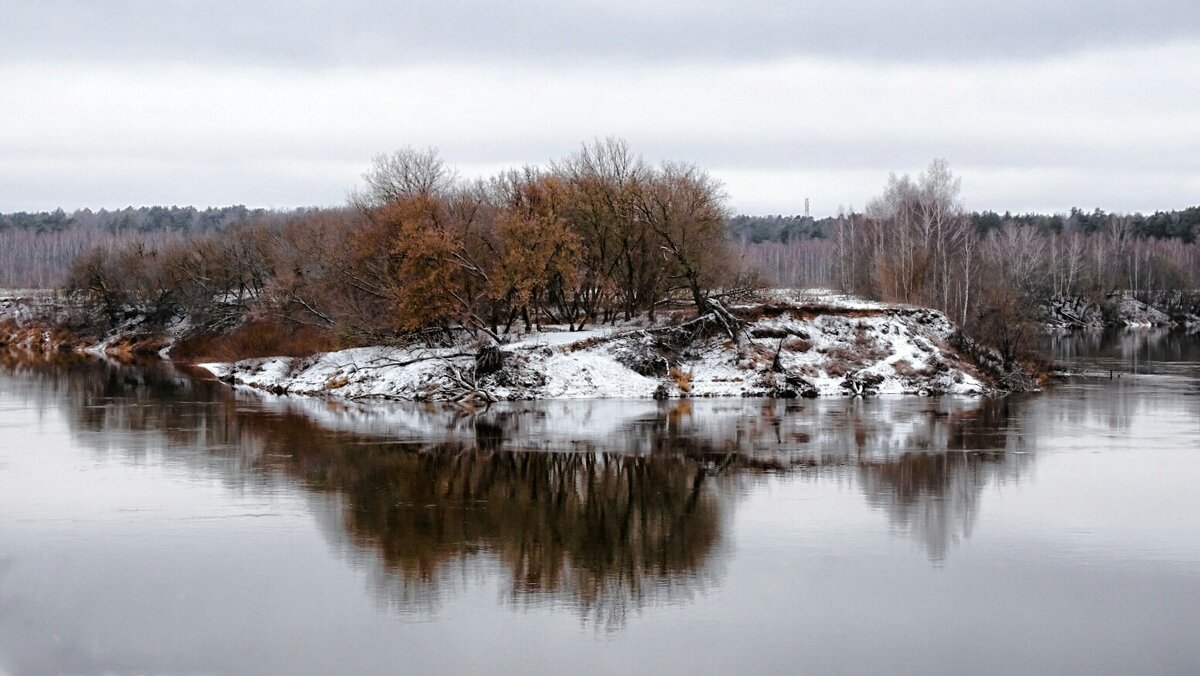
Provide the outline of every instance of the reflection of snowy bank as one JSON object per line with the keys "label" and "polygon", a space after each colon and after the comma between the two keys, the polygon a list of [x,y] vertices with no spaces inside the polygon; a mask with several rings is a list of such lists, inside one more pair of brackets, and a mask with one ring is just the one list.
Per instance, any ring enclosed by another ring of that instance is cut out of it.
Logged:
{"label": "reflection of snowy bank", "polygon": [[[884,396],[868,399],[697,399],[670,401],[626,400],[500,402],[473,412],[445,405],[398,402],[362,402],[265,396],[261,405],[276,412],[301,414],[327,429],[407,443],[464,443],[506,450],[583,450],[637,454],[654,452],[674,443],[683,446],[690,443],[747,455],[771,455],[808,466],[890,458],[909,451],[1004,447],[1005,439],[963,435],[971,428],[965,422],[1003,404],[1003,400],[966,397],[919,398]],[[242,397],[260,397],[247,391]]]}
{"label": "reflection of snowy bank", "polygon": [[858,465],[858,477],[869,504],[885,512],[892,527],[908,535],[924,548],[931,560],[940,561],[945,558],[951,546],[971,536],[984,488],[990,485],[1020,480],[1034,456],[1022,453],[1006,453],[1001,450],[939,453],[907,453],[886,462],[863,462]]}
{"label": "reflection of snowy bank", "polygon": [[971,534],[985,487],[1020,480],[1034,460],[1032,442],[1019,419],[1026,400],[957,397],[923,398],[885,396],[868,399],[769,400],[763,399],[719,399],[668,401],[568,401],[502,402],[472,414],[434,404],[338,402],[303,398],[269,397],[272,410],[302,414],[323,426],[346,432],[409,440],[423,446],[452,442],[464,447],[506,452],[533,450],[646,455],[681,454],[709,467],[735,472],[767,470],[814,481],[848,480],[859,485],[869,505],[884,512],[893,528],[914,539],[934,562],[944,559],[953,545]]}
{"label": "reflection of snowy bank", "polygon": [[716,399],[670,401],[560,401],[502,402],[474,413],[434,404],[341,402],[306,398],[268,397],[267,407],[279,414],[298,414],[317,422],[321,427],[358,435],[379,436],[426,449],[451,447],[505,453],[539,450],[571,455],[588,454],[687,458],[719,476],[768,471],[809,481],[848,481],[858,485],[871,506],[884,512],[893,528],[913,538],[935,562],[944,559],[953,543],[970,536],[985,487],[1020,480],[1034,460],[1032,441],[1021,419],[1029,399],[952,397],[928,398],[884,396],[868,399],[833,398],[810,400]]}
{"label": "reflection of snowy bank", "polygon": [[800,397],[839,395],[922,393],[980,394],[988,389],[987,380],[975,363],[954,349],[956,328],[943,314],[931,310],[864,303],[857,305],[835,298],[836,302],[803,303],[796,300],[737,309],[745,324],[737,339],[692,322],[680,326],[612,331],[540,333],[501,347],[497,365],[483,370],[476,352],[459,348],[359,348],[302,358],[250,359],[231,364],[208,364],[204,367],[225,381],[280,393],[331,396],[344,399],[373,398],[416,400],[453,399],[467,391],[508,400],[549,399],[727,397],[753,396]]}

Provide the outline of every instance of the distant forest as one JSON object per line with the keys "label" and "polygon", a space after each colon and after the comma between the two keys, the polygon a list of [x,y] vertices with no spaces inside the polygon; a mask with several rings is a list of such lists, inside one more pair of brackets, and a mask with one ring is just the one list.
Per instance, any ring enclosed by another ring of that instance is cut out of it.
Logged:
{"label": "distant forest", "polygon": [[[280,224],[315,213],[319,209],[265,210],[236,205],[203,209],[174,206],[128,207],[123,209],[0,213],[0,288],[49,288],[62,284],[73,260],[81,253],[99,244],[110,249],[140,241],[156,246],[192,237],[206,235],[236,224]],[[779,286],[808,286],[834,283],[834,266],[821,248],[838,229],[838,217],[815,218],[801,215],[738,215],[727,218],[726,230],[737,251],[757,264],[768,283]],[[1019,214],[979,211],[965,214],[980,236],[1009,225],[1028,227],[1046,235],[1079,233],[1089,235],[1121,228],[1140,240],[1178,240],[1191,245],[1200,237],[1200,205],[1180,210],[1128,215],[1074,208],[1065,214]]]}
{"label": "distant forest", "polygon": [[[1178,239],[1192,244],[1200,234],[1200,205],[1181,210],[1156,212],[1150,215],[1137,214],[1127,215],[1107,212],[1097,208],[1090,212],[1075,207],[1065,214],[1002,214],[992,211],[978,211],[967,214],[977,233],[983,235],[1008,225],[1032,227],[1044,234],[1059,234],[1077,232],[1090,235],[1111,229],[1117,221],[1126,222],[1133,236],[1144,239]],[[766,242],[787,243],[794,240],[827,238],[835,229],[838,220],[835,216],[818,219],[797,215],[736,215],[729,220],[728,227],[731,238],[739,242],[755,244]]]}
{"label": "distant forest", "polygon": [[284,212],[250,208],[239,205],[218,208],[172,207],[157,206],[94,211],[86,209],[68,213],[60,209],[49,212],[21,212],[0,214],[0,288],[50,288],[62,285],[73,261],[83,252],[97,246],[115,250],[136,242],[156,247],[175,241],[206,235],[236,224],[281,222],[309,211],[301,209]]}
{"label": "distant forest", "polygon": [[[1057,268],[1062,261],[1070,258],[1073,269],[1069,276],[1073,285],[1086,244],[1091,243],[1093,249],[1114,249],[1114,238],[1125,249],[1137,243],[1138,255],[1173,259],[1150,267],[1189,279],[1196,266],[1194,245],[1200,237],[1200,205],[1178,210],[1129,215],[1074,207],[1065,214],[1020,214],[979,211],[963,213],[954,223],[968,226],[973,241],[1012,239],[1016,233],[1034,237],[1044,245],[1041,254],[1053,259],[1044,265]],[[919,195],[891,195],[892,201],[913,202],[916,206],[906,209],[876,201],[874,212],[816,219],[799,215],[733,216],[728,222],[728,235],[745,259],[759,271],[765,284],[782,287],[828,286],[846,288],[851,284],[846,271],[857,263],[844,237],[863,221],[881,223],[927,218]],[[912,226],[924,231],[918,239],[922,245],[931,244],[934,225]],[[1141,287],[1136,278],[1147,270],[1133,266],[1137,274],[1123,276],[1129,289]],[[1128,267],[1129,252],[1121,258],[1107,262],[1114,269]],[[1067,291],[1060,282],[1045,293],[1055,294]],[[956,230],[956,245],[968,241]],[[921,192],[899,184],[899,192]],[[1089,294],[1098,296],[1102,289],[1094,288]],[[893,242],[898,246],[910,246],[906,242]],[[868,292],[860,284],[857,291]]]}

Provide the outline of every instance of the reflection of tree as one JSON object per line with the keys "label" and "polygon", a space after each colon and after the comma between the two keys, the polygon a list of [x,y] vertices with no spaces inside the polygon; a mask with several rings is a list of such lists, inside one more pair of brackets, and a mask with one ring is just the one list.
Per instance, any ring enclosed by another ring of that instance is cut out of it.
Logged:
{"label": "reflection of tree", "polygon": [[629,609],[684,599],[713,583],[721,570],[723,526],[745,480],[767,473],[856,479],[871,505],[886,512],[894,526],[916,538],[934,560],[942,560],[954,542],[970,533],[984,485],[1018,476],[1028,443],[1019,432],[1022,400],[979,401],[917,398],[859,400],[513,403],[470,414],[420,405],[368,406],[314,402],[263,401],[182,374],[160,363],[134,367],[87,360],[69,363],[0,363],[0,372],[37,385],[24,391],[63,411],[85,444],[138,457],[165,447],[161,460],[216,474],[238,487],[274,479],[302,487],[316,497],[313,509],[333,540],[349,544],[348,554],[373,571],[380,598],[399,610],[430,609],[449,592],[457,576],[476,569],[505,581],[506,596],[514,603],[563,603],[603,626],[619,626]]}
{"label": "reflection of tree", "polygon": [[989,480],[989,472],[995,468],[995,456],[974,454],[946,453],[941,454],[909,453],[891,463],[865,463],[859,467],[859,475],[869,503],[887,512],[893,526],[908,532],[923,545],[933,561],[944,560],[949,546],[958,541],[959,535],[969,538],[976,514],[980,493]]}
{"label": "reflection of tree", "polygon": [[400,595],[399,602],[424,604],[439,593],[440,575],[452,564],[482,553],[495,558],[509,574],[511,595],[518,600],[533,596],[565,598],[607,623],[623,616],[627,604],[641,605],[650,594],[705,582],[707,562],[720,535],[720,501],[705,485],[705,468],[680,457],[651,458],[589,453],[489,452],[458,444],[438,444],[417,449],[400,449],[390,446],[339,445],[325,440],[318,446],[290,446],[291,457],[275,463],[314,489],[338,492],[348,503],[344,512],[345,529],[356,543],[378,553],[392,579],[391,593]]}
{"label": "reflection of tree", "polygon": [[929,414],[929,424],[944,441],[938,453],[908,451],[886,460],[863,460],[858,465],[858,475],[869,503],[885,511],[894,527],[907,532],[925,548],[932,561],[943,561],[951,545],[971,535],[983,489],[989,484],[1019,476],[1023,461],[1031,456],[1013,453],[1023,448],[1025,441],[1016,433],[1018,398],[985,399],[976,408],[940,415],[935,410]]}
{"label": "reflection of tree", "polygon": [[1126,431],[1141,418],[1149,406],[1160,410],[1163,405],[1178,407],[1182,415],[1194,415],[1194,407],[1182,403],[1185,399],[1153,397],[1149,393],[1161,395],[1173,391],[1182,396],[1197,394],[1197,378],[1200,374],[1200,341],[1195,333],[1162,329],[1124,329],[1098,333],[1074,333],[1045,339],[1045,349],[1066,368],[1086,375],[1071,380],[1071,385],[1058,393],[1060,398],[1071,398],[1070,405],[1049,409],[1059,421],[1066,421],[1080,425],[1097,425]]}
{"label": "reflection of tree", "polygon": [[475,421],[475,441],[439,441],[423,444],[393,444],[345,433],[330,433],[298,414],[270,415],[243,410],[236,416],[240,438],[253,438],[260,449],[258,468],[285,473],[312,490],[335,493],[343,498],[342,527],[357,547],[375,553],[383,564],[379,590],[399,609],[432,607],[443,592],[449,573],[483,556],[498,562],[509,578],[509,596],[518,603],[536,599],[564,601],[605,626],[619,625],[629,608],[686,597],[712,580],[724,502],[714,487],[723,478],[701,447],[695,455],[668,453],[639,456],[610,452],[557,452],[504,450],[507,428],[482,416]]}
{"label": "reflection of tree", "polygon": [[1043,349],[1057,361],[1070,368],[1105,375],[1111,370],[1116,373],[1174,373],[1182,369],[1188,373],[1200,359],[1200,343],[1194,333],[1160,328],[1135,328],[1095,332],[1082,332],[1049,335],[1044,340]]}
{"label": "reflection of tree", "polygon": [[[619,626],[630,608],[687,598],[715,577],[724,500],[714,486],[725,477],[701,447],[694,458],[677,452],[640,456],[595,451],[559,453],[502,450],[506,429],[479,416],[474,429],[479,442],[439,441],[423,444],[380,443],[377,438],[323,429],[301,414],[269,412],[240,402],[221,387],[185,378],[156,363],[138,368],[88,361],[60,368],[61,364],[23,365],[20,373],[44,381],[35,393],[55,392],[81,437],[101,447],[128,447],[136,459],[156,446],[175,448],[173,459],[225,470],[229,481],[252,484],[254,474],[283,475],[309,490],[339,496],[340,527],[357,549],[380,561],[379,592],[400,610],[432,608],[444,593],[451,573],[474,561],[493,561],[506,574],[513,602],[545,601],[566,603],[604,626]],[[234,463],[211,462],[234,451]],[[203,448],[202,454],[181,452]]]}

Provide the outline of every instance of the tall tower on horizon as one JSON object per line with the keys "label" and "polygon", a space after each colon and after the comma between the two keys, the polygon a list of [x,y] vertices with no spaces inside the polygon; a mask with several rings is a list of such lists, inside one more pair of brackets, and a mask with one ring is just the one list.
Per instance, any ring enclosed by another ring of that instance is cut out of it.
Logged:
{"label": "tall tower on horizon", "polygon": [[810,211],[810,201],[807,196],[804,201],[804,218],[811,218]]}

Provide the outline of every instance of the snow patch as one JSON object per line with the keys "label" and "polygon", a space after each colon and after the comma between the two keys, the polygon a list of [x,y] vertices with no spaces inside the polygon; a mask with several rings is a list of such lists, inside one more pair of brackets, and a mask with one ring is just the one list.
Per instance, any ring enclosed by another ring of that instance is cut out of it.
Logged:
{"label": "snow patch", "polygon": [[[603,328],[580,332],[546,330],[500,347],[505,365],[498,371],[472,381],[471,385],[497,399],[645,399],[653,397],[828,396],[883,394],[982,394],[989,390],[984,377],[971,361],[949,346],[957,329],[943,314],[930,310],[834,298],[837,306],[794,301],[787,306],[777,297],[771,306],[743,308],[749,320],[738,341],[718,332],[679,344],[666,327],[654,329]],[[250,359],[231,364],[200,365],[224,381],[278,393],[331,396],[346,399],[378,398],[412,400],[442,399],[474,371],[474,351],[466,347],[434,349],[370,347],[297,358]]]}

